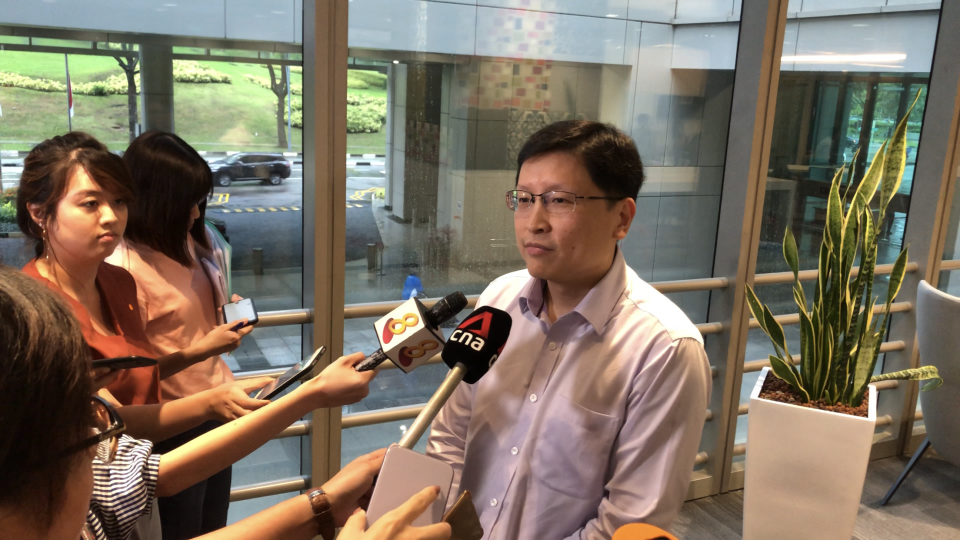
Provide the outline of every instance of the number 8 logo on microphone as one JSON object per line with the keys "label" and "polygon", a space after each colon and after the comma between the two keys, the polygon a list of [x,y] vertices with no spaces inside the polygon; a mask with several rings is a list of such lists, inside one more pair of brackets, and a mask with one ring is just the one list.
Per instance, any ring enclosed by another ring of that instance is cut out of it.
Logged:
{"label": "number 8 logo on microphone", "polygon": [[383,327],[382,338],[383,345],[389,344],[395,335],[401,335],[408,329],[406,328],[415,327],[419,322],[419,317],[413,313],[407,313],[400,319],[389,319]]}
{"label": "number 8 logo on microphone", "polygon": [[411,347],[405,347],[400,350],[400,362],[405,367],[409,367],[411,364],[413,359],[422,357],[429,351],[437,349],[439,346],[438,342],[431,340],[425,340],[420,342],[417,346]]}

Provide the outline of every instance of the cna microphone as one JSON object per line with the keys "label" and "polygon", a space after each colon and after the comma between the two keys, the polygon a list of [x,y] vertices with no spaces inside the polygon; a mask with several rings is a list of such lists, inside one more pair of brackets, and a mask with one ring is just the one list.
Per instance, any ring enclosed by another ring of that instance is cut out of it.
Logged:
{"label": "cna microphone", "polygon": [[442,298],[428,310],[417,298],[411,298],[377,321],[374,327],[382,347],[355,366],[356,371],[362,372],[372,370],[389,358],[402,370],[408,373],[442,350],[444,338],[439,326],[452,318],[467,306],[467,300],[462,292],[457,291]]}
{"label": "cna microphone", "polygon": [[409,449],[413,448],[461,381],[471,384],[476,383],[496,362],[508,339],[512,324],[511,316],[504,311],[488,306],[484,306],[474,311],[460,324],[447,341],[442,352],[442,358],[451,370],[435,393],[401,439],[399,446]]}
{"label": "cna microphone", "polygon": [[[367,522],[369,527],[385,514],[398,507],[426,486],[440,486],[440,492],[436,500],[412,522],[412,526],[424,526],[438,523],[442,518],[454,474],[452,465],[419,453],[412,449],[461,381],[473,384],[483,376],[496,361],[505,346],[512,324],[512,319],[505,311],[485,306],[474,311],[460,324],[447,341],[442,353],[443,361],[452,368],[444,381],[405,434],[398,445],[390,447],[387,451],[367,509]],[[475,513],[472,520],[468,519],[469,524],[481,528]]]}

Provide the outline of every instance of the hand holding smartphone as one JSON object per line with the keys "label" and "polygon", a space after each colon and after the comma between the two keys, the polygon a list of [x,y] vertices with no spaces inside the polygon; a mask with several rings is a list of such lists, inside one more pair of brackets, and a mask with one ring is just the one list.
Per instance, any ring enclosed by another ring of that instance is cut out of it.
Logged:
{"label": "hand holding smartphone", "polygon": [[294,383],[298,381],[308,374],[317,364],[325,352],[325,346],[320,346],[307,361],[302,364],[296,364],[278,378],[269,383],[252,396],[256,399],[270,400],[277,396]]}
{"label": "hand holding smartphone", "polygon": [[258,316],[253,300],[249,298],[246,298],[235,302],[224,304],[222,307],[225,323],[229,324],[242,319],[247,319],[247,323],[238,323],[232,330],[236,331],[245,326],[250,326],[254,325],[259,321]]}

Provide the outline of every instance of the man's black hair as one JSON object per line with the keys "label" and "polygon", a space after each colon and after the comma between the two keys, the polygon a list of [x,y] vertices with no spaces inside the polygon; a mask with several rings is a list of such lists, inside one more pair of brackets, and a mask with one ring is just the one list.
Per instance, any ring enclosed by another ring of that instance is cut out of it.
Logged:
{"label": "man's black hair", "polygon": [[606,196],[611,197],[636,199],[644,179],[643,166],[638,152],[632,139],[612,125],[588,120],[567,120],[551,124],[539,130],[530,137],[519,152],[516,182],[519,182],[520,170],[524,162],[530,159],[558,152],[570,153],[578,157],[592,180]]}

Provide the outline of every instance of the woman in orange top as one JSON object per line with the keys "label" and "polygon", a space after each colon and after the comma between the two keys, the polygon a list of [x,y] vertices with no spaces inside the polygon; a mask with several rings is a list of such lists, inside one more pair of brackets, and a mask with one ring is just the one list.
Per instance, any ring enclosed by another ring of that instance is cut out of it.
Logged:
{"label": "woman in orange top", "polygon": [[[65,297],[75,311],[94,359],[133,355],[155,357],[155,353],[144,332],[134,279],[126,270],[103,263],[120,242],[127,223],[127,202],[132,196],[130,173],[121,159],[92,137],[84,133],[75,132],[46,140],[32,150],[25,160],[17,201],[17,218],[21,232],[37,242],[36,258],[22,269]],[[131,430],[138,436],[158,441],[212,419],[230,420],[266,403],[248,398],[242,387],[235,383],[193,396],[191,401],[164,408],[128,408],[121,413]],[[208,357],[235,349],[249,328],[234,332],[229,325],[220,325],[190,347],[158,358],[158,366],[126,370],[106,388],[121,405],[148,405],[161,403],[160,380]]]}

